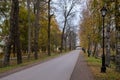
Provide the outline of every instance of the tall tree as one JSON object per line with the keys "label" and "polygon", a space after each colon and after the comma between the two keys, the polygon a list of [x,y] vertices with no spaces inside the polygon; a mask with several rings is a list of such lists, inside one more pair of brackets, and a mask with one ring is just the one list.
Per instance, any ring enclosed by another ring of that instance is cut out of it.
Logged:
{"label": "tall tree", "polygon": [[31,46],[31,32],[30,21],[31,23],[30,16],[30,0],[27,0],[28,13],[28,61],[30,58]]}
{"label": "tall tree", "polygon": [[51,56],[50,49],[51,48],[50,45],[50,27],[51,23],[50,25],[51,20],[50,9],[50,4],[51,0],[48,0],[48,56]]}
{"label": "tall tree", "polygon": [[38,43],[39,33],[40,27],[39,23],[40,19],[40,0],[36,0],[35,10],[36,8],[35,13],[35,34],[34,38],[35,36],[34,41],[34,48],[35,54],[34,55],[35,59],[38,59],[38,49],[39,51],[38,47]]}
{"label": "tall tree", "polygon": [[19,13],[19,1],[17,0],[12,0],[13,2],[13,7],[12,5],[13,9],[13,15],[12,13],[13,18],[14,19],[10,18],[14,21],[10,23],[14,26],[12,27],[15,27],[15,31],[16,33],[15,34],[17,35],[14,35],[15,41],[16,42],[14,42],[16,46],[17,58],[17,62],[18,64],[22,63],[22,58],[20,46],[20,38],[19,25],[18,21],[19,23],[19,17],[18,19]]}
{"label": "tall tree", "polygon": [[12,4],[11,7],[12,5],[11,9],[10,22],[10,31],[6,46],[6,50],[5,54],[4,63],[5,66],[9,65],[10,59],[11,47],[14,43],[15,44],[15,48],[17,55],[17,62],[18,64],[22,63],[22,57],[20,47],[20,38],[19,29],[18,22],[19,18],[18,20],[19,12],[19,1],[17,0],[12,0]]}
{"label": "tall tree", "polygon": [[56,12],[61,13],[62,17],[61,15],[62,19],[62,23],[60,23],[64,25],[62,25],[62,29],[61,42],[61,49],[60,49],[62,53],[63,48],[63,44],[65,35],[65,31],[67,27],[67,23],[69,19],[70,21],[70,19],[75,13],[76,12],[75,7],[78,1],[76,0],[59,0],[57,4],[56,2],[57,6],[56,10],[55,8]]}

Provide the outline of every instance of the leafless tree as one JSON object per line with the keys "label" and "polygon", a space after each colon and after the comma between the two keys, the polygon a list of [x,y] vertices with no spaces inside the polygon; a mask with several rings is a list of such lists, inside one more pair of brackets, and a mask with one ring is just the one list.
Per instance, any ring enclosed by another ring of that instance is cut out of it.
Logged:
{"label": "leafless tree", "polygon": [[79,0],[60,0],[56,3],[57,7],[56,12],[60,13],[61,15],[62,13],[62,18],[61,16],[63,26],[62,29],[61,43],[61,49],[60,49],[62,53],[63,47],[63,41],[65,37],[65,31],[67,27],[67,23],[70,18],[73,17],[76,12],[77,12],[75,8],[76,6],[77,3],[78,5]]}

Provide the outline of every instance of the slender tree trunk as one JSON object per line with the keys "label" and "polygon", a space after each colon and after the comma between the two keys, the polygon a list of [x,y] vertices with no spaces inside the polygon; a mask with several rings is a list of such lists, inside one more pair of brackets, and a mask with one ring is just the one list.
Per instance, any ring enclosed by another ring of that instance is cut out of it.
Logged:
{"label": "slender tree trunk", "polygon": [[13,6],[13,15],[12,13],[13,17],[13,24],[12,25],[15,29],[15,33],[17,34],[13,34],[15,39],[15,46],[16,44],[15,48],[16,46],[17,58],[17,62],[18,64],[22,63],[22,58],[20,46],[20,36],[18,23],[19,19],[18,17],[19,15],[19,1],[17,0],[12,0],[13,4],[12,8]]}
{"label": "slender tree trunk", "polygon": [[40,6],[39,8],[40,4],[40,0],[37,0],[36,5],[36,10],[35,15],[36,13],[35,17],[36,15],[35,22],[35,32],[34,45],[34,51],[35,51],[34,55],[35,59],[38,59],[38,43],[39,31],[40,27],[39,23],[40,19]]}
{"label": "slender tree trunk", "polygon": [[95,56],[96,51],[97,47],[97,43],[95,41],[94,47],[93,56]]}
{"label": "slender tree trunk", "polygon": [[119,4],[119,1],[117,0],[115,0],[115,10],[116,8],[115,13],[115,17],[116,31],[116,71],[120,72],[120,17],[118,8]]}
{"label": "slender tree trunk", "polygon": [[107,34],[106,39],[107,39],[106,42],[106,57],[105,60],[106,58],[106,63],[105,63],[108,68],[110,65],[110,27],[108,25],[107,30],[106,36]]}
{"label": "slender tree trunk", "polygon": [[[13,54],[14,58],[16,56],[15,53],[16,55],[15,44],[13,44],[13,45]],[[15,43],[15,38],[14,41]]]}
{"label": "slender tree trunk", "polygon": [[[17,35],[18,34],[16,38],[16,44],[17,56],[17,63],[20,64],[22,63],[22,58],[20,46],[20,36],[18,31]],[[18,28],[18,30],[19,30],[19,29]]]}
{"label": "slender tree trunk", "polygon": [[99,44],[97,44],[96,47],[95,58],[98,58],[100,49],[99,46]]}
{"label": "slender tree trunk", "polygon": [[11,47],[11,41],[12,35],[10,31],[10,35],[6,38],[6,41],[5,51],[4,60],[4,66],[9,66],[10,64],[10,59]]}
{"label": "slender tree trunk", "polygon": [[69,40],[69,50],[73,49],[72,48],[72,44],[71,43],[72,39],[71,41],[71,34],[73,33],[70,33]]}
{"label": "slender tree trunk", "polygon": [[28,13],[28,61],[30,59],[31,47],[31,32],[30,21],[31,23],[30,18],[30,0],[27,0]]}
{"label": "slender tree trunk", "polygon": [[50,25],[51,20],[50,9],[50,1],[52,0],[49,0],[48,3],[48,56],[51,56],[50,49],[51,51],[50,47],[51,49],[50,44],[50,27],[51,23]]}
{"label": "slender tree trunk", "polygon": [[65,39],[65,53],[67,50],[67,38],[65,37],[64,41]]}
{"label": "slender tree trunk", "polygon": [[63,50],[63,41],[64,33],[64,29],[63,29],[61,37],[61,45],[60,52],[64,51]]}
{"label": "slender tree trunk", "polygon": [[67,18],[65,17],[64,27],[63,27],[61,39],[61,47],[60,51],[62,52],[63,48],[63,43],[64,37],[65,27],[66,29]]}
{"label": "slender tree trunk", "polygon": [[88,39],[88,56],[89,58],[91,54],[90,45],[91,45],[90,40],[90,36]]}

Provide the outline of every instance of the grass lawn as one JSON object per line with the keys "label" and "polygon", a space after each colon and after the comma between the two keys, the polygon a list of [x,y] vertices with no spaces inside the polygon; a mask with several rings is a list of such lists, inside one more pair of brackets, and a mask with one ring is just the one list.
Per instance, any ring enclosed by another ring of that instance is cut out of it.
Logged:
{"label": "grass lawn", "polygon": [[102,59],[101,58],[97,59],[96,58],[91,56],[92,57],[87,57],[87,54],[85,54],[86,60],[92,71],[94,76],[95,80],[120,80],[120,73],[116,72],[115,69],[115,65],[112,61],[111,63],[111,67],[109,69],[107,66],[106,70],[106,73],[102,73],[100,72],[101,70]]}
{"label": "grass lawn", "polygon": [[[32,56],[30,60],[28,62],[27,58],[25,58],[23,59],[23,63],[18,65],[16,62],[16,60],[11,60],[10,65],[11,66],[5,67],[0,67],[0,73],[7,72],[8,71],[22,67],[29,66],[27,65],[35,64],[46,61],[50,59],[55,58],[55,57],[63,55],[63,52],[62,54],[56,53],[52,53],[51,56],[46,55],[48,54],[40,55],[38,59],[39,60],[35,60],[33,56]],[[65,54],[65,53],[64,52],[64,54]],[[2,64],[2,63],[1,62],[1,64]]]}

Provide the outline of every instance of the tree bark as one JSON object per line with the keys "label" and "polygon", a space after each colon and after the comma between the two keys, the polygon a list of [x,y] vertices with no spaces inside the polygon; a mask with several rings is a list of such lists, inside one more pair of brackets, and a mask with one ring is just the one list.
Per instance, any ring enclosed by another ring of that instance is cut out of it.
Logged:
{"label": "tree bark", "polygon": [[48,56],[51,56],[50,49],[51,51],[50,47],[51,49],[50,44],[50,27],[51,23],[50,25],[51,20],[50,9],[50,1],[52,0],[49,0],[48,3]]}
{"label": "tree bark", "polygon": [[115,17],[116,31],[116,71],[120,72],[120,17],[118,8],[119,4],[118,6],[119,2],[118,0],[115,0],[115,10],[116,8],[115,13]]}
{"label": "tree bark", "polygon": [[95,41],[94,46],[93,56],[95,56],[96,51],[97,47],[97,43]]}
{"label": "tree bark", "polygon": [[6,46],[5,50],[6,48],[5,53],[4,62],[4,66],[8,66],[10,64],[10,60],[11,46],[14,45],[14,49],[16,53],[17,51],[17,62],[18,64],[22,63],[22,57],[20,47],[20,39],[19,28],[18,23],[19,19],[18,21],[19,11],[19,1],[17,0],[12,0],[12,4],[10,18],[10,32],[8,38],[7,40],[6,38]]}
{"label": "tree bark", "polygon": [[110,27],[108,25],[107,29],[106,38],[107,39],[106,42],[106,57],[105,60],[106,58],[106,63],[105,63],[108,68],[110,65]]}
{"label": "tree bark", "polygon": [[64,2],[64,6],[65,6],[63,10],[64,12],[63,11],[64,15],[63,13],[64,17],[64,25],[62,31],[61,42],[61,46],[60,51],[61,53],[63,49],[63,45],[64,35],[65,31],[68,19],[68,18],[72,13],[72,9],[73,9],[75,5],[74,0],[72,0],[70,6],[69,10],[67,10],[67,4],[66,3],[68,2],[65,2],[66,0]]}
{"label": "tree bark", "polygon": [[19,17],[18,19],[19,13],[19,1],[17,0],[12,0],[13,4],[12,8],[13,10],[13,15],[12,13],[13,18],[13,22],[12,25],[14,29],[15,27],[15,32],[14,30],[15,34],[13,34],[15,39],[15,43],[14,41],[15,45],[17,54],[17,64],[23,63],[22,62],[22,58],[20,46],[20,39],[19,26],[18,27],[19,23],[18,25]]}
{"label": "tree bark", "polygon": [[39,23],[40,19],[40,7],[39,9],[40,4],[40,0],[37,0],[36,3],[36,8],[35,17],[36,15],[35,20],[35,32],[34,45],[34,51],[35,51],[34,55],[35,59],[38,59],[38,43],[39,33],[40,27]]}
{"label": "tree bark", "polygon": [[31,32],[30,21],[31,23],[30,16],[30,0],[27,0],[28,13],[28,61],[30,59],[31,47]]}
{"label": "tree bark", "polygon": [[62,52],[63,48],[63,43],[65,30],[67,21],[67,18],[65,17],[64,27],[63,27],[61,39],[61,47],[60,51]]}
{"label": "tree bark", "polygon": [[5,41],[6,44],[5,49],[4,62],[4,66],[9,66],[10,64],[10,59],[11,47],[11,40],[12,36],[10,31],[10,35],[9,35],[7,39],[6,37],[6,43]]}

